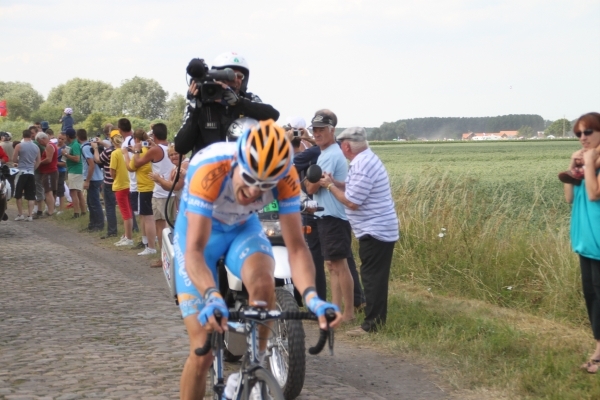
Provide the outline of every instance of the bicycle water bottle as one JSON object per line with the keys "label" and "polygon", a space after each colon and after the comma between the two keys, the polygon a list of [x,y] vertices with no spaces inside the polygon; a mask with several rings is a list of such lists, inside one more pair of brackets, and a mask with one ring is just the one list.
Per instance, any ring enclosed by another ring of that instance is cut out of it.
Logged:
{"label": "bicycle water bottle", "polygon": [[229,400],[233,399],[239,380],[240,375],[239,372],[235,372],[237,373],[233,373],[228,377],[225,389],[223,395],[222,400]]}

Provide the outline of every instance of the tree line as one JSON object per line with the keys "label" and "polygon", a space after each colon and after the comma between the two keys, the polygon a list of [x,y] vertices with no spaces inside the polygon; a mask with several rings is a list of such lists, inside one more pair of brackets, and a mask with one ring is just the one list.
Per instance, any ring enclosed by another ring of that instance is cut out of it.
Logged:
{"label": "tree line", "polygon": [[68,107],[73,109],[73,115],[77,127],[83,127],[91,133],[99,131],[106,122],[114,122],[119,118],[125,116],[137,122],[134,126],[147,128],[150,122],[162,121],[166,123],[170,133],[174,134],[180,125],[185,106],[185,97],[179,94],[173,94],[169,99],[168,94],[156,80],[137,77],[124,80],[118,88],[101,81],[77,78],[72,79],[51,89],[46,99],[27,82],[0,82],[0,100],[6,100],[8,113],[6,120],[14,122],[47,121],[54,125],[62,115],[64,109]]}
{"label": "tree line", "polygon": [[441,118],[437,117],[406,119],[402,119],[395,122],[384,122],[380,127],[371,129],[369,136],[370,140],[390,140],[397,139],[414,140],[419,138],[434,139],[459,139],[463,133],[472,132],[487,132],[492,133],[502,131],[523,131],[529,134],[544,130],[546,123],[540,115],[518,114],[508,115],[489,117],[451,117]]}

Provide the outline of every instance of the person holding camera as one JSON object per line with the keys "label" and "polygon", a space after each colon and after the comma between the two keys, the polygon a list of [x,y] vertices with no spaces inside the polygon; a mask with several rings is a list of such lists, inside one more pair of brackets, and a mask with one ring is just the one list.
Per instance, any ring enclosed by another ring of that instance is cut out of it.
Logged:
{"label": "person holding camera", "polygon": [[83,172],[84,180],[83,187],[87,192],[87,204],[89,211],[89,222],[87,230],[91,232],[103,231],[104,227],[104,214],[100,198],[100,192],[103,180],[103,171],[100,166],[95,160],[95,153],[100,153],[102,150],[97,147],[100,142],[98,137],[93,137],[88,143],[84,143],[81,148],[81,152],[83,156]]}
{"label": "person holding camera", "polygon": [[250,70],[245,58],[231,51],[220,55],[215,59],[211,71],[202,59],[193,59],[188,66],[187,71],[192,78],[187,95],[188,100],[182,126],[175,138],[175,150],[181,154],[186,154],[191,151],[195,153],[213,143],[226,140],[227,131],[231,123],[237,119],[244,116],[258,120],[279,119],[279,112],[270,105],[262,103],[259,97],[247,91]]}

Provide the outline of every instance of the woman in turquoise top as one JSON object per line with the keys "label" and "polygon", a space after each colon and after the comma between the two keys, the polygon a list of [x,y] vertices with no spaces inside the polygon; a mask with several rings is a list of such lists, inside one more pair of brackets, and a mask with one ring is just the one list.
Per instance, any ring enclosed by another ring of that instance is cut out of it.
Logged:
{"label": "woman in turquoise top", "polygon": [[565,199],[572,204],[571,225],[571,240],[573,251],[579,255],[582,278],[583,293],[593,334],[596,341],[596,348],[589,361],[580,366],[590,373],[596,373],[600,368],[600,200],[600,169],[595,167],[600,157],[600,113],[589,113],[580,117],[574,125],[573,130],[583,147],[571,156],[571,171],[576,164],[576,160],[583,158],[584,178],[580,185],[564,184]]}

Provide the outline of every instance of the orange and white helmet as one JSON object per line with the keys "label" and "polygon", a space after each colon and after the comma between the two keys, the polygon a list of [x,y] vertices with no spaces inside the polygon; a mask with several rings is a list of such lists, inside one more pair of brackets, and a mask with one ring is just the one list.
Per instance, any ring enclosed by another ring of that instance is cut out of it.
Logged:
{"label": "orange and white helmet", "polygon": [[293,153],[291,145],[289,141],[286,137],[284,129],[271,120],[261,121],[250,128],[239,137],[237,143],[237,161],[245,172],[258,181],[267,182],[274,182],[283,178],[289,171],[292,165]]}

